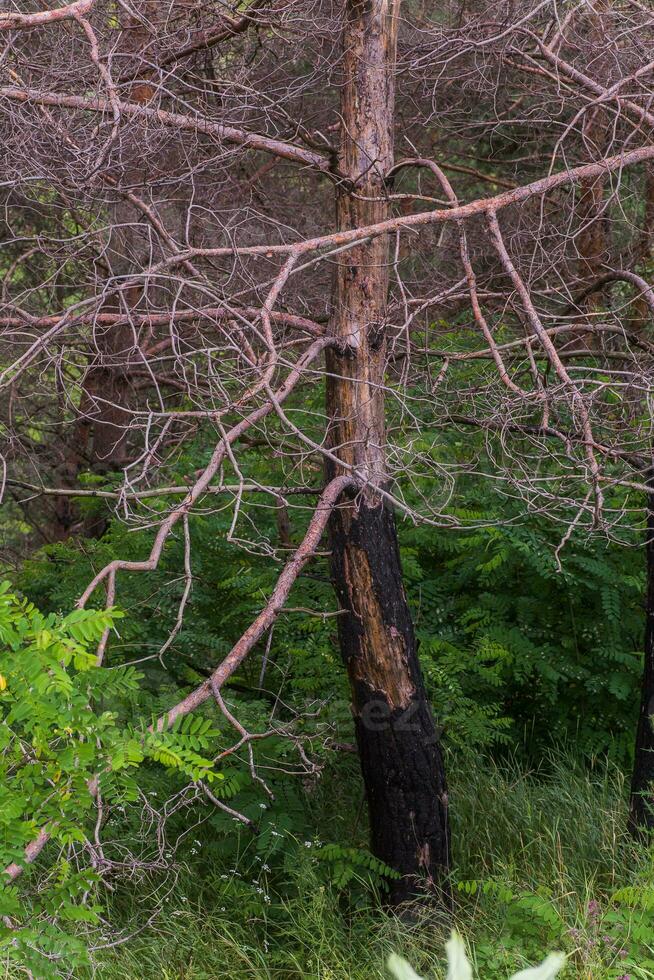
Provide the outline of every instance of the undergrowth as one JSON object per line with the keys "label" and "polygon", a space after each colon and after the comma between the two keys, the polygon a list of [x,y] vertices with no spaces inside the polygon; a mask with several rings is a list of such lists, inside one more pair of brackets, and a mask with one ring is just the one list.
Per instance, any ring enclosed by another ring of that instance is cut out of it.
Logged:
{"label": "undergrowth", "polygon": [[[455,757],[450,760],[453,831],[453,918],[422,908],[400,919],[379,911],[383,876],[351,856],[366,845],[358,800],[339,799],[342,823],[349,821],[352,846],[324,856],[329,829],[329,778],[310,801],[316,834],[302,841],[269,823],[265,846],[235,828],[231,837],[240,841],[235,851],[223,856],[209,824],[198,826],[194,845],[177,853],[176,876],[143,878],[116,890],[107,911],[113,932],[94,939],[94,945],[110,947],[94,951],[94,974],[106,980],[204,980],[211,978],[366,978],[388,977],[385,965],[390,951],[405,956],[421,976],[437,978],[444,976],[443,947],[454,923],[468,943],[476,977],[499,979],[559,948],[569,956],[563,976],[610,980],[654,977],[654,853],[634,844],[625,833],[626,810],[624,778],[619,768],[605,762],[582,766],[565,754],[551,755],[539,771],[528,771],[512,758],[503,763]],[[160,910],[149,923],[152,907]]]}

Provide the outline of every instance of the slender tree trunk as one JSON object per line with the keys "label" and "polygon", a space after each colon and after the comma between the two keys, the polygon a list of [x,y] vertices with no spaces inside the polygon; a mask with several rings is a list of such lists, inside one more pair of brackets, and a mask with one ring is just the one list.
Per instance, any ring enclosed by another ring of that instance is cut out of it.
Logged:
{"label": "slender tree trunk", "polygon": [[[603,175],[597,178],[586,180],[580,183],[580,198],[577,210],[581,225],[577,246],[579,256],[578,269],[579,278],[590,284],[601,277],[608,257],[607,226],[607,218],[605,212],[605,193],[606,177]],[[605,110],[596,109],[584,126],[584,133],[589,142],[601,150],[606,146],[608,122]],[[601,308],[607,299],[600,288],[591,292],[585,301],[585,305],[589,312],[594,312]]]}
{"label": "slender tree trunk", "polygon": [[[598,280],[604,271],[604,266],[608,258],[608,222],[605,208],[606,186],[607,180],[605,174],[581,181],[579,187],[580,196],[577,206],[577,214],[580,221],[580,230],[577,238],[578,262],[578,274],[581,280],[591,284]],[[585,112],[582,123],[583,144],[595,155],[605,154],[609,145],[611,135],[608,112],[600,105]],[[607,12],[607,0],[596,0],[590,3],[587,16],[587,40],[595,52],[601,52],[606,34],[604,19]],[[606,301],[605,291],[601,288],[590,291],[582,304],[590,315],[604,308]],[[584,338],[591,350],[597,343],[597,337],[591,333]],[[601,76],[604,66],[602,57],[601,62],[592,66]]]}
{"label": "slender tree trunk", "polygon": [[651,259],[654,242],[654,166],[648,162],[645,166],[644,193],[645,203],[642,227],[636,259],[637,263]]}
{"label": "slender tree trunk", "polygon": [[647,478],[648,485],[651,489],[647,496],[647,535],[645,547],[646,554],[647,582],[645,605],[646,619],[640,713],[636,736],[634,767],[631,788],[629,828],[634,837],[640,837],[654,829],[654,625],[654,469],[650,469]]}
{"label": "slender tree trunk", "polygon": [[[331,326],[341,343],[328,357],[327,411],[330,419],[329,442],[332,452],[367,481],[366,489],[342,502],[330,522],[333,580],[344,613],[339,619],[340,645],[351,683],[354,722],[368,804],[373,853],[402,875],[391,886],[391,903],[396,904],[425,889],[441,890],[449,852],[446,782],[442,757],[419,666],[412,621],[403,585],[394,514],[378,493],[388,482],[385,459],[384,380],[386,353],[385,325],[388,287],[389,244],[385,238],[378,238],[349,252],[337,271]],[[399,0],[346,0],[344,32],[344,80],[341,103],[342,129],[340,168],[345,180],[336,200],[339,230],[384,220],[389,213],[384,176],[393,164],[394,77]],[[329,464],[330,476],[339,471],[338,464]]]}

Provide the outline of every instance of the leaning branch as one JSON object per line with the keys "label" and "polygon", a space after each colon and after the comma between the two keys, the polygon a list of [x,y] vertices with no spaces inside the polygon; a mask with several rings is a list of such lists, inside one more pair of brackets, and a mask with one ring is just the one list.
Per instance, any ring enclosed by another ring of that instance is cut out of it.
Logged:
{"label": "leaning branch", "polygon": [[[249,149],[259,150],[327,174],[332,170],[332,162],[329,157],[294,144],[212,121],[203,116],[176,113],[121,99],[117,104],[122,118],[149,120],[169,128],[197,133],[204,133],[223,142],[239,145]],[[98,97],[87,97],[28,88],[7,86],[0,88],[0,96],[16,102],[81,110],[113,115],[115,107],[109,99]]]}
{"label": "leaning branch", "polygon": [[95,0],[75,0],[75,2],[49,10],[40,11],[29,14],[5,11],[0,14],[0,30],[26,29],[50,24],[67,19],[75,19],[80,16],[87,14],[94,5]]}
{"label": "leaning branch", "polygon": [[[268,258],[293,252],[300,255],[325,249],[355,247],[363,240],[398,231],[427,227],[431,225],[463,220],[500,211],[510,206],[523,203],[535,197],[542,196],[567,185],[572,185],[640,163],[654,159],[654,142],[630,151],[610,156],[598,161],[552,174],[512,190],[447,209],[438,209],[407,215],[400,215],[379,222],[292,243],[188,249],[164,260],[148,272],[153,273],[193,258],[209,257],[213,258],[240,255],[262,255]],[[0,88],[0,96],[6,91]]]}
{"label": "leaning branch", "polygon": [[[128,500],[140,500],[172,495],[187,495],[189,491],[188,485],[165,486],[139,491],[129,491],[123,488],[114,491],[91,488],[67,487],[47,487],[8,477],[5,481],[5,486],[25,490],[36,496],[49,496],[89,498],[123,501]],[[247,492],[268,494],[278,500],[290,495],[311,495],[319,493],[319,489],[306,486],[294,487],[277,487],[254,483],[241,483],[237,484],[224,484],[206,487],[205,493],[219,495],[228,494],[237,495]]]}
{"label": "leaning branch", "polygon": [[274,622],[283,609],[293,584],[307,562],[317,550],[331,514],[346,488],[356,484],[350,475],[342,475],[335,478],[327,485],[318,502],[303,541],[284,568],[266,605],[228,654],[207,680],[157,720],[156,728],[160,731],[172,725],[176,719],[191,712],[216,694]]}
{"label": "leaning branch", "polygon": [[[178,309],[157,313],[141,313],[130,311],[126,313],[115,313],[104,311],[87,311],[66,322],[68,326],[73,326],[77,322],[89,322],[104,326],[166,326],[176,323],[229,320],[236,316],[247,318],[257,318],[261,316],[261,308],[243,306],[227,306],[199,307],[195,309]],[[30,328],[46,329],[60,325],[65,313],[60,314],[35,316],[29,314],[0,316],[0,328]],[[315,336],[322,336],[325,332],[324,326],[317,322],[302,316],[282,311],[270,311],[269,316],[272,321],[281,325],[292,327]]]}
{"label": "leaning branch", "polygon": [[[229,447],[251,428],[272,412],[275,403],[271,400],[254,410],[229,430],[217,444],[208,463],[182,501],[163,520],[155,537],[150,554],[146,560],[137,561],[113,560],[97,573],[78,600],[78,607],[83,608],[98,586],[106,579],[112,580],[118,571],[154,571],[158,566],[166,541],[179,520],[185,517],[207,490],[228,455]],[[334,342],[334,338],[322,338],[314,342],[294,366],[276,394],[277,401],[284,401],[294,389],[306,368],[325,348]]]}
{"label": "leaning branch", "polygon": [[[282,571],[266,605],[221,663],[205,682],[160,718],[153,727],[160,732],[174,723],[176,718],[190,713],[213,696],[218,695],[222,686],[282,612],[292,587],[305,565],[318,549],[330,516],[345,489],[355,483],[349,475],[342,475],[332,480],[325,488],[319,500],[302,542]],[[28,865],[36,859],[52,835],[43,827],[37,837],[27,846],[21,863],[15,862],[6,867],[4,872],[11,882],[19,877]],[[97,778],[91,781],[90,792],[97,791]]]}
{"label": "leaning branch", "polygon": [[5,868],[5,875],[8,876],[9,881],[15,880],[24,870],[26,864],[30,864],[34,862],[43,849],[51,835],[43,828],[35,839],[26,846],[23,858],[21,863],[13,862]]}

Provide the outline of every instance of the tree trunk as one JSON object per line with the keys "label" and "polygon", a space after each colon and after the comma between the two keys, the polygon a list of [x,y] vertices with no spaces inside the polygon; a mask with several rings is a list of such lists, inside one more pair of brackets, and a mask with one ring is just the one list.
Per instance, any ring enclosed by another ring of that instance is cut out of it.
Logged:
{"label": "tree trunk", "polygon": [[637,728],[634,765],[631,789],[629,821],[629,829],[633,836],[641,837],[654,828],[654,601],[654,469],[648,473],[647,484],[652,488],[647,497],[647,535],[645,547],[646,554],[647,582],[645,606],[646,618],[640,715]]}
{"label": "tree trunk", "polygon": [[[636,256],[637,263],[651,260],[654,242],[654,167],[650,161],[645,166],[644,191],[645,202],[642,226],[639,244]],[[644,301],[639,297],[640,303]],[[644,315],[648,313],[647,308]]]}
{"label": "tree trunk", "polygon": [[[605,199],[607,178],[604,174],[597,177],[580,181],[579,188],[580,195],[577,207],[580,228],[577,239],[578,261],[578,274],[581,280],[589,285],[601,278],[608,258],[608,234],[609,230]],[[582,142],[596,156],[607,154],[611,133],[607,110],[601,105],[585,112],[582,123]],[[589,6],[587,26],[587,41],[594,56],[593,68],[601,75],[603,70],[609,71],[598,53],[603,51],[603,40],[606,36],[604,18],[607,12],[607,0],[595,0]],[[582,304],[590,315],[604,308],[606,301],[605,291],[601,288],[590,291]],[[597,337],[590,332],[584,339],[591,350],[597,344]]]}
{"label": "tree trunk", "polygon": [[[67,488],[77,488],[81,473],[86,470],[96,475],[101,475],[120,468],[125,463],[125,447],[130,419],[127,409],[129,391],[128,382],[129,365],[133,345],[130,327],[111,326],[98,329],[94,337],[95,351],[91,353],[82,384],[78,416],[62,446],[62,459],[58,469],[58,485]],[[56,497],[51,537],[55,540],[62,540],[77,532],[89,537],[100,537],[106,529],[109,521],[109,510],[101,507],[82,518],[72,497]],[[119,312],[117,305],[105,304],[102,308],[103,312]]]}
{"label": "tree trunk", "polygon": [[[81,473],[86,469],[99,476],[120,469],[125,463],[125,453],[131,416],[128,410],[130,366],[134,359],[134,340],[130,325],[110,326],[94,328],[92,348],[83,380],[79,415],[62,450],[63,459],[59,471],[60,486],[76,488]],[[114,276],[127,276],[135,270],[131,257],[139,252],[139,235],[133,230],[139,216],[132,205],[120,200],[110,208],[111,230],[107,251]],[[60,496],[55,502],[53,537],[60,540],[78,532],[87,537],[100,537],[108,529],[110,510],[100,506],[82,519],[74,499]],[[158,0],[146,0],[145,7],[153,11],[147,22],[131,14],[121,17],[120,54],[137,56],[146,50],[152,38],[144,23],[156,23]],[[129,101],[146,105],[155,92],[148,79],[136,76],[130,90]],[[143,291],[136,285],[123,291],[123,301],[128,308],[136,308]],[[109,313],[125,312],[120,302],[113,297],[102,304],[101,311]],[[140,176],[138,171],[123,175],[137,184]]]}
{"label": "tree trunk", "polygon": [[[368,803],[373,853],[402,876],[391,883],[390,903],[397,904],[422,890],[442,891],[449,855],[447,796],[443,761],[419,666],[414,631],[403,583],[394,515],[379,493],[388,483],[385,456],[384,386],[389,249],[387,238],[379,237],[348,252],[336,274],[331,327],[341,344],[328,355],[327,409],[330,421],[328,446],[341,461],[366,481],[366,488],[349,496],[335,512],[330,523],[333,580],[344,614],[339,617],[340,645],[351,683],[354,721]],[[337,197],[338,229],[358,227],[387,218],[389,211],[384,176],[393,164],[394,74],[400,0],[346,0],[345,9],[340,170],[345,179]],[[330,478],[341,469],[333,462],[328,465]]]}

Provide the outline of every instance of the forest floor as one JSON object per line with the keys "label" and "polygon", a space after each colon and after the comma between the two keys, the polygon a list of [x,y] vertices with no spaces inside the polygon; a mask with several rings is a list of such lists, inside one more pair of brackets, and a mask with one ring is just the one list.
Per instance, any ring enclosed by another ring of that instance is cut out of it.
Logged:
{"label": "forest floor", "polygon": [[[271,882],[264,900],[257,904],[241,883],[246,876],[237,866],[195,869],[183,867],[172,890],[161,884],[163,910],[149,926],[124,944],[97,954],[94,975],[107,980],[205,980],[212,978],[315,978],[320,980],[388,978],[385,963],[391,950],[405,956],[422,977],[444,977],[444,945],[453,923],[466,940],[479,979],[506,978],[512,971],[532,965],[557,948],[569,955],[563,976],[613,980],[654,976],[654,863],[652,851],[634,844],[626,834],[625,780],[620,770],[604,762],[582,767],[564,755],[558,755],[540,772],[529,771],[514,761],[480,763],[479,759],[458,767],[450,765],[455,909],[452,921],[426,908],[407,921],[381,912],[372,892],[363,890],[357,895],[319,877],[309,857],[288,870],[283,889]],[[138,929],[144,915],[137,888],[129,896],[122,892],[109,916],[114,924],[120,919],[128,930]],[[222,882],[218,895],[209,882]]]}

